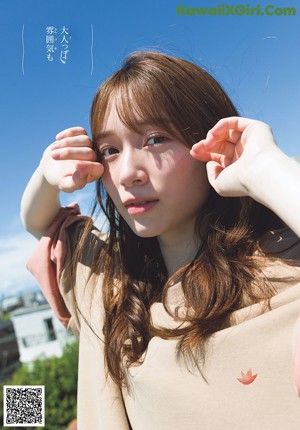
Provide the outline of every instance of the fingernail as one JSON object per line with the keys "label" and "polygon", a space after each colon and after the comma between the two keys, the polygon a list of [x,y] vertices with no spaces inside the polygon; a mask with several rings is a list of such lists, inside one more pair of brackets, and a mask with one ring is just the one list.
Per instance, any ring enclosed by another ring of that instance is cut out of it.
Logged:
{"label": "fingernail", "polygon": [[65,135],[61,132],[57,134],[56,137],[57,140],[62,139],[64,136]]}

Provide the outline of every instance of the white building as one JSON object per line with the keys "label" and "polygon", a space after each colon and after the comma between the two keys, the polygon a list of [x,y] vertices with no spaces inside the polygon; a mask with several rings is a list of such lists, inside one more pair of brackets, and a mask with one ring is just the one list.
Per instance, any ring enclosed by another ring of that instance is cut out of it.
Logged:
{"label": "white building", "polygon": [[53,356],[61,356],[64,346],[69,342],[74,340],[75,338],[70,332],[66,330],[57,318],[48,304],[44,304],[36,306],[27,307],[16,310],[11,313],[11,319],[13,323],[19,349],[21,363],[29,363],[42,356],[48,357]]}

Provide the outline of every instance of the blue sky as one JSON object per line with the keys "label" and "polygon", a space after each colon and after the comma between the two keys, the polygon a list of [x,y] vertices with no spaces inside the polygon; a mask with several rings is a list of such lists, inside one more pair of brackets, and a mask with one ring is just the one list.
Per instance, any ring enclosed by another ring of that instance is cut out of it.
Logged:
{"label": "blue sky", "polygon": [[[242,115],[264,121],[271,124],[279,146],[289,155],[300,154],[300,146],[298,134],[300,103],[300,6],[296,0],[275,1],[261,0],[261,7],[272,4],[277,7],[296,7],[297,16],[177,16],[177,6],[198,7],[214,7],[220,4],[229,5],[233,4],[256,5],[258,1],[176,0],[113,0],[109,1],[99,0],[82,1],[76,0],[0,0],[1,65],[0,69],[1,167],[1,199],[2,205],[0,229],[0,293],[8,294],[20,288],[34,286],[34,280],[26,273],[25,262],[34,244],[30,236],[23,232],[19,219],[19,206],[22,193],[46,146],[52,142],[57,131],[75,125],[81,125],[89,130],[89,109],[94,94],[99,84],[117,68],[125,56],[135,50],[144,48],[159,50],[191,60],[203,66],[215,76],[229,93]],[[48,61],[46,49],[46,28],[52,26],[57,29],[53,61]],[[63,203],[79,200],[87,212],[94,188],[90,187],[85,193],[81,192],[74,196],[63,196]],[[64,26],[68,30],[67,49],[61,33]],[[60,51],[69,50],[64,65],[60,60]]]}

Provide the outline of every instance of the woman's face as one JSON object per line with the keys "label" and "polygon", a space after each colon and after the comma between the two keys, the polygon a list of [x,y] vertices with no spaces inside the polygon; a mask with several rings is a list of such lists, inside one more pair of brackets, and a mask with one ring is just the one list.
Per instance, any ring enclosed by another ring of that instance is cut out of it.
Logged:
{"label": "woman's face", "polygon": [[120,119],[113,104],[109,111],[100,134],[96,138],[97,145],[101,153],[105,170],[102,178],[104,186],[120,214],[133,231],[140,237],[150,237],[171,238],[175,235],[184,233],[187,229],[193,233],[196,217],[199,210],[206,201],[210,188],[208,183],[205,165],[191,157],[189,148],[161,128],[151,124],[137,121],[138,133],[128,128]]}

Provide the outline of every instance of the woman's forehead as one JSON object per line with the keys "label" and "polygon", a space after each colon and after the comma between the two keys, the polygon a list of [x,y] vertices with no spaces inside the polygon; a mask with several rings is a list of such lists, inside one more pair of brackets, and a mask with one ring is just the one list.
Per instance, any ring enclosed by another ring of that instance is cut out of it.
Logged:
{"label": "woman's forehead", "polygon": [[103,119],[98,126],[97,134],[107,134],[107,131],[112,129],[116,121],[120,121],[129,128],[137,132],[142,131],[146,126],[155,125],[166,126],[164,127],[171,128],[171,122],[165,112],[161,112],[161,115],[149,113],[147,109],[141,111],[133,99],[130,110],[128,105],[123,103],[120,97],[114,96],[107,106],[105,113],[104,111]]}

